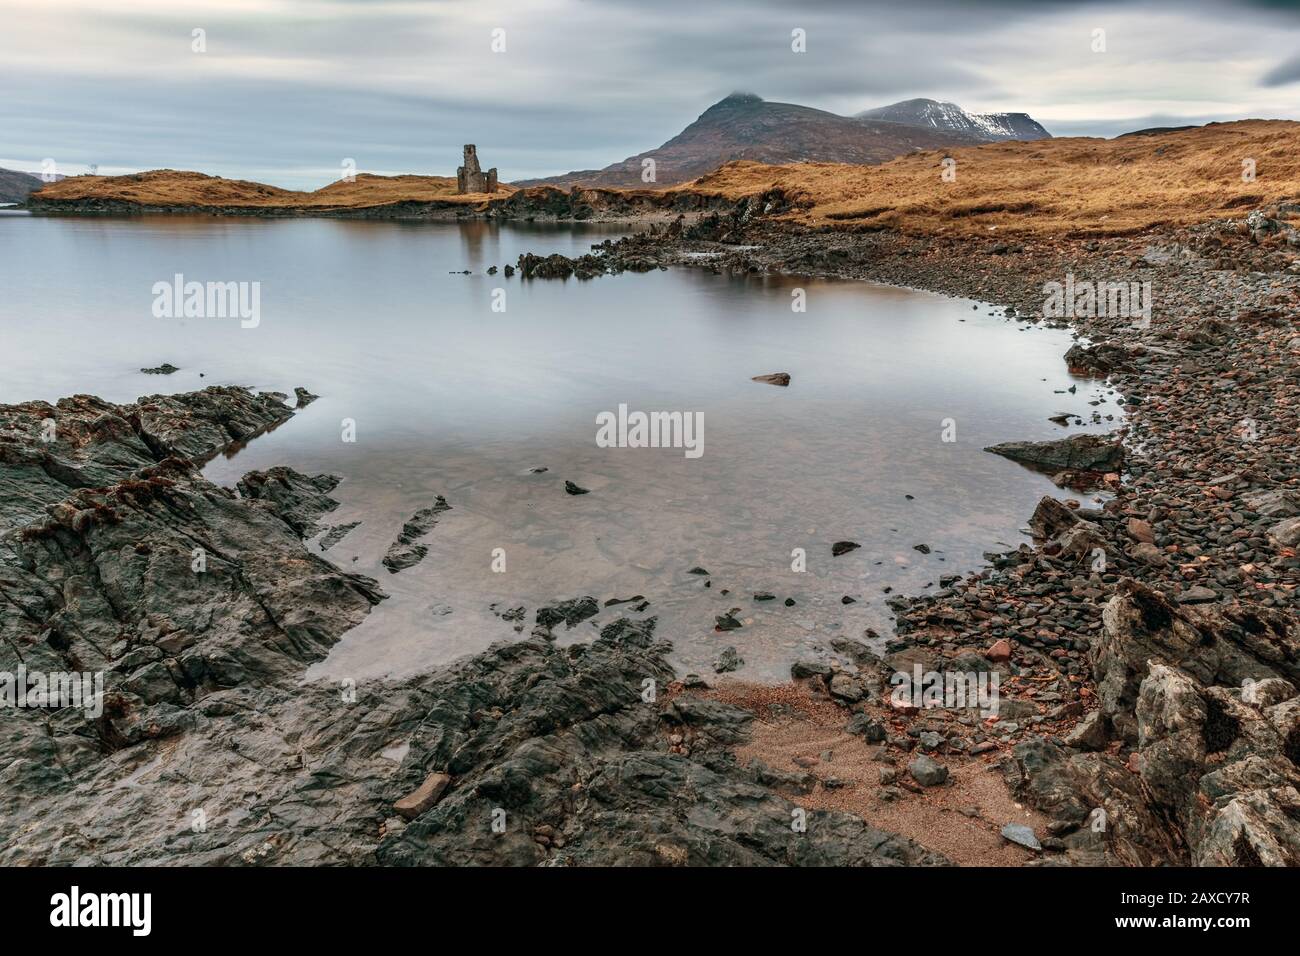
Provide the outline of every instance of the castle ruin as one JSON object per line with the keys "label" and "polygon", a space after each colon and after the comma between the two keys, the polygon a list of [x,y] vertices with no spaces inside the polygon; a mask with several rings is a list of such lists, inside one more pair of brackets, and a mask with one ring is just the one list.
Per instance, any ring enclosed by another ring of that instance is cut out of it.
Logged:
{"label": "castle ruin", "polygon": [[457,194],[478,193],[493,193],[497,191],[498,181],[497,168],[491,168],[485,173],[481,170],[476,151],[476,145],[466,144],[464,148],[464,165],[457,168]]}

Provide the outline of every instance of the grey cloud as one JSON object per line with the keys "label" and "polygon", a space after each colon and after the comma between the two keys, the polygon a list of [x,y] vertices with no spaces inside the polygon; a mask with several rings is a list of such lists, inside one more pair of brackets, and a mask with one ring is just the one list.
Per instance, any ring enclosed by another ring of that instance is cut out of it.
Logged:
{"label": "grey cloud", "polygon": [[[1040,111],[1062,95],[1076,113],[1085,102],[1098,118],[1057,124],[1039,116],[1053,132],[1111,135],[1142,125],[1183,125],[1188,119],[1171,117],[1169,123],[1107,120],[1120,112],[1102,91],[1068,87],[1039,61],[1026,65],[1044,28],[1078,12],[1081,30],[1098,14],[1134,8],[1104,0],[993,0],[980,4],[921,0],[898,3],[826,0],[607,0],[539,8],[514,0],[486,9],[467,0],[389,0],[382,4],[332,0],[271,15],[244,16],[235,7],[201,24],[181,8],[162,16],[142,14],[127,5],[83,15],[127,68],[95,75],[80,60],[72,38],[48,52],[50,61],[25,72],[6,64],[5,50],[26,51],[22,17],[9,17],[0,40],[0,155],[125,168],[183,167],[313,189],[325,182],[344,157],[354,157],[362,170],[452,172],[462,143],[472,141],[507,180],[604,165],[661,144],[734,89],[845,114],[916,95],[955,100],[971,108]],[[1146,96],[1162,110],[1181,97],[1161,71],[1188,50],[1229,61],[1287,54],[1300,34],[1295,10],[1278,3],[1146,1],[1141,9],[1178,10],[1183,27],[1168,45],[1149,46],[1150,89],[1125,90],[1125,112]],[[482,21],[456,16],[461,9],[499,16],[511,33],[508,57],[490,55]],[[1218,49],[1218,24],[1245,17],[1277,27]],[[194,25],[207,29],[212,68],[191,70],[188,36]],[[1296,59],[1271,70],[1261,89],[1295,80]],[[808,30],[808,53],[790,52],[790,29]],[[1235,89],[1223,102],[1245,102],[1251,91]],[[320,15],[332,8],[348,16]]]}
{"label": "grey cloud", "polygon": [[1300,54],[1290,59],[1281,63],[1268,72],[1261,80],[1262,85],[1269,87],[1281,86],[1300,81]]}

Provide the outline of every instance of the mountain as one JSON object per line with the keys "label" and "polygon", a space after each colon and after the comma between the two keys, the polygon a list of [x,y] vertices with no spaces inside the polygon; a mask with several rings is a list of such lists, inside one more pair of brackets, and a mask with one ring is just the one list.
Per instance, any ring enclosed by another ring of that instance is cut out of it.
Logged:
{"label": "mountain", "polygon": [[23,203],[31,192],[45,185],[39,176],[21,172],[0,168],[0,203]]}
{"label": "mountain", "polygon": [[954,103],[918,98],[856,113],[855,118],[868,121],[887,121],[912,127],[963,134],[987,142],[1011,140],[1034,140],[1051,138],[1051,133],[1025,113],[970,113]]}
{"label": "mountain", "polygon": [[[800,162],[830,162],[854,164],[878,164],[911,152],[980,143],[989,139],[943,129],[924,129],[895,122],[856,119],[799,105],[768,102],[753,94],[735,93],[713,105],[688,127],[658,148],[650,150],[601,169],[576,171],[553,177],[515,182],[517,186],[548,185],[562,186],[649,187],[672,185],[694,179],[732,160],[749,160],[772,164]],[[650,184],[642,181],[643,159],[655,160],[656,181]]]}

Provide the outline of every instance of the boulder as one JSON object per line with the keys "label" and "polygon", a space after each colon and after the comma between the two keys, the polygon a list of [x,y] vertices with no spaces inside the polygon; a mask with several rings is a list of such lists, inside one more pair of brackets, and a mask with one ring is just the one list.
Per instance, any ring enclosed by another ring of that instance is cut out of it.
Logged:
{"label": "boulder", "polygon": [[1008,442],[988,447],[984,450],[1037,469],[1053,473],[1063,471],[1111,472],[1121,469],[1124,461],[1124,447],[1114,437],[1082,434],[1056,440]]}

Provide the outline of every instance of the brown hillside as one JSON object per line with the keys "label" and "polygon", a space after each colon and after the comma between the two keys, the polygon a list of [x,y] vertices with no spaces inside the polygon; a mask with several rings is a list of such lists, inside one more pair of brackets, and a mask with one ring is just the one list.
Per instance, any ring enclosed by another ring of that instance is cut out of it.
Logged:
{"label": "brown hillside", "polygon": [[795,104],[768,102],[755,95],[737,93],[711,106],[683,131],[660,146],[598,170],[577,171],[543,179],[520,181],[519,186],[550,185],[562,188],[576,186],[615,188],[647,188],[642,179],[642,161],[653,158],[656,165],[656,188],[684,183],[718,168],[726,162],[743,160],[772,164],[807,162],[875,164],[921,149],[938,149],[981,142],[982,138],[951,130],[919,127],[902,123],[843,116]]}
{"label": "brown hillside", "polygon": [[[454,177],[407,175],[388,177],[359,173],[354,182],[337,181],[312,192],[293,191],[249,181],[225,179],[199,173],[164,169],[123,176],[76,176],[48,185],[39,191],[39,199],[68,201],[86,199],[129,202],[149,206],[194,206],[268,208],[309,208],[328,209],[369,207],[407,201],[436,201],[479,203],[491,197],[487,194],[456,196]],[[513,187],[504,184],[495,196],[500,197],[513,192]]]}
{"label": "brown hillside", "polygon": [[[1255,207],[1281,200],[1300,200],[1300,122],[1249,120],[1157,134],[1113,139],[1073,138],[1001,143],[909,155],[875,167],[814,163],[773,166],[750,162],[733,162],[678,189],[737,198],[779,187],[803,206],[786,217],[814,226],[856,229],[893,228],[912,233],[937,234],[1045,233],[1108,234],[1132,232],[1160,225],[1182,225],[1241,214]],[[955,183],[941,181],[941,160],[950,154],[957,162]],[[1248,157],[1256,161],[1256,181],[1242,182],[1242,161]]]}

